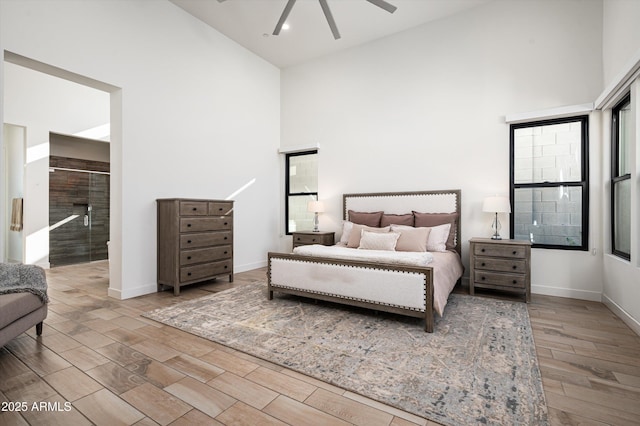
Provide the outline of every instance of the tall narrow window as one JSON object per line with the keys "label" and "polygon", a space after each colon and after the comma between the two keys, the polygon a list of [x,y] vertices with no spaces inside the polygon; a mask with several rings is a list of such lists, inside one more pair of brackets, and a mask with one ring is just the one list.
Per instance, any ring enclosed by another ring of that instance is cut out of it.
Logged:
{"label": "tall narrow window", "polygon": [[286,172],[286,188],[285,209],[286,233],[289,234],[296,231],[309,230],[313,229],[314,213],[308,211],[307,206],[309,201],[318,200],[318,185],[317,150],[286,154],[286,163],[285,168]]}
{"label": "tall narrow window", "polygon": [[535,122],[512,124],[510,128],[511,178],[511,193],[512,213],[510,217],[511,231],[511,238],[532,241],[533,247],[584,250],[588,248],[588,116],[583,116]]}
{"label": "tall narrow window", "polygon": [[631,164],[630,160],[631,126],[631,103],[629,94],[612,109],[612,139],[611,192],[612,244],[612,254],[630,260],[631,234],[630,230],[631,208]]}

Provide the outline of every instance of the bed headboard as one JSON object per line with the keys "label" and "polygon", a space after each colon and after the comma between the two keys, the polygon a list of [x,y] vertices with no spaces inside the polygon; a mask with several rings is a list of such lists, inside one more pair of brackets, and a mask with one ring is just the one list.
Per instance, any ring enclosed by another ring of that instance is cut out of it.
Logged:
{"label": "bed headboard", "polygon": [[458,213],[458,219],[456,223],[456,250],[461,256],[461,190],[451,190],[420,191],[408,192],[378,193],[359,193],[343,195],[343,218],[348,221],[348,210],[363,212],[383,211],[389,214],[402,214],[414,211],[429,213]]}

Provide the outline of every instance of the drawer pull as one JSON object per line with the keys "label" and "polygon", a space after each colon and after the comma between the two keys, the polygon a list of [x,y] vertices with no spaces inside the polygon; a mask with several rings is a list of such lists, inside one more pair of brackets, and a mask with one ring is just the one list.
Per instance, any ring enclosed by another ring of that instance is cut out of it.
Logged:
{"label": "drawer pull", "polygon": [[225,222],[224,224],[225,226],[228,225],[228,222]]}
{"label": "drawer pull", "polygon": [[190,276],[193,274],[190,272],[188,272],[187,275]]}
{"label": "drawer pull", "polygon": [[187,224],[187,227],[191,227],[192,226],[189,222],[189,224]]}
{"label": "drawer pull", "polygon": [[224,269],[227,269],[229,267],[226,265],[225,264]]}
{"label": "drawer pull", "polygon": [[513,284],[517,284],[517,280],[513,280],[512,282]]}
{"label": "drawer pull", "polygon": [[512,269],[516,270],[517,269],[517,265],[513,265],[512,268]]}
{"label": "drawer pull", "polygon": [[480,265],[484,267],[485,266],[487,265],[483,262],[483,263]]}
{"label": "drawer pull", "polygon": [[192,211],[197,211],[197,209],[198,208],[194,207],[193,206]]}
{"label": "drawer pull", "polygon": [[480,250],[482,251],[480,252],[483,252],[484,254],[485,250],[484,248]]}
{"label": "drawer pull", "polygon": [[193,257],[189,256],[188,255],[187,260],[191,260],[192,258]]}
{"label": "drawer pull", "polygon": [[187,240],[187,243],[190,244],[192,243],[192,240]]}
{"label": "drawer pull", "polygon": [[298,236],[297,241],[300,241],[300,237],[299,238]]}
{"label": "drawer pull", "polygon": [[228,251],[224,251],[223,255],[224,253],[225,255],[228,254]]}
{"label": "drawer pull", "polygon": [[517,254],[517,251],[513,251],[512,254],[515,255]]}
{"label": "drawer pull", "polygon": [[481,278],[481,280],[485,281],[483,280],[487,279],[483,276]]}
{"label": "drawer pull", "polygon": [[227,240],[229,238],[226,236],[225,235],[224,240]]}
{"label": "drawer pull", "polygon": [[312,242],[315,242],[317,240],[314,238],[313,237]]}

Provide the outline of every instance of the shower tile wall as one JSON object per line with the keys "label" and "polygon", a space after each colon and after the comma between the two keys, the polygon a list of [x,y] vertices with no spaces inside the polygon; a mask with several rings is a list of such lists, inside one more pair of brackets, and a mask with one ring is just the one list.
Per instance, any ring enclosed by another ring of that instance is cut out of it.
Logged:
{"label": "shower tile wall", "polygon": [[[52,267],[76,263],[107,259],[107,242],[109,238],[109,175],[58,170],[49,173],[50,226],[55,227],[50,232],[50,263]],[[104,172],[110,172],[109,163],[79,159],[50,156],[50,168],[63,168]],[[83,224],[88,205],[92,206],[90,227]],[[75,215],[79,216],[55,228],[61,222]]]}

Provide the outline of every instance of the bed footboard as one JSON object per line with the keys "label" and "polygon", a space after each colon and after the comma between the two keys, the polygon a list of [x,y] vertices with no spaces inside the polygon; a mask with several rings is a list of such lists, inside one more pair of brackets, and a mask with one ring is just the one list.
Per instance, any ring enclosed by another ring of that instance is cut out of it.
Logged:
{"label": "bed footboard", "polygon": [[431,267],[421,267],[403,266],[319,257],[315,257],[269,252],[268,257],[268,297],[271,301],[274,292],[285,293],[405,315],[425,319],[425,331],[433,333],[434,323],[433,292],[433,271]]}

